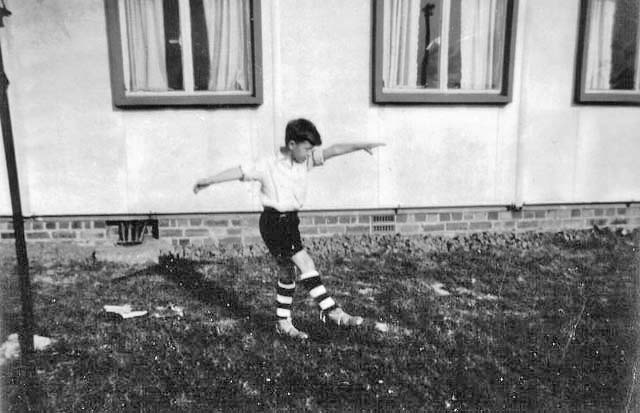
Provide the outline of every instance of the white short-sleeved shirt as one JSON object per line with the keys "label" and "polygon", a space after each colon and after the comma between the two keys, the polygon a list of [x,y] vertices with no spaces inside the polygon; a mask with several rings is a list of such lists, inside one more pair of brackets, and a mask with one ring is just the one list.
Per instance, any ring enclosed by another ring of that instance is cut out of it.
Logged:
{"label": "white short-sleeved shirt", "polygon": [[240,165],[243,175],[242,181],[256,181],[261,183],[261,201],[263,206],[274,208],[281,212],[296,211],[302,208],[306,195],[308,173],[311,169],[324,163],[322,149],[315,148],[305,163],[297,163],[285,154],[272,158],[265,158],[253,163]]}

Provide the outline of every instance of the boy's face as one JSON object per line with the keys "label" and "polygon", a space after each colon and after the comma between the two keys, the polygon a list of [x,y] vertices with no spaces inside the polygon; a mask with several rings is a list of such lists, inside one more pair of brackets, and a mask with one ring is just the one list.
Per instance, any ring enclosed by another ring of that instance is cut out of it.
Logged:
{"label": "boy's face", "polygon": [[298,163],[304,163],[307,159],[310,154],[313,147],[311,143],[307,141],[303,141],[299,143],[293,142],[295,141],[290,141],[288,146],[292,160]]}

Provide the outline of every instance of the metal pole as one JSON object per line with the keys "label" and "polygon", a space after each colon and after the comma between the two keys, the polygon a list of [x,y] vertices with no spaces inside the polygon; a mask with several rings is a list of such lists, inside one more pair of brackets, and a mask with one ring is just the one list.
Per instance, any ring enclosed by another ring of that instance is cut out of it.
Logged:
{"label": "metal pole", "polygon": [[[9,106],[7,91],[9,82],[5,73],[1,45],[0,43],[0,118],[10,191],[13,216],[13,227],[14,231],[17,261],[17,270],[20,282],[20,286],[22,309],[22,320],[19,338],[23,364],[26,370],[28,376],[33,368],[31,361],[33,350],[33,310],[29,272],[29,265],[26,245],[18,176]],[[1,19],[7,15],[8,11],[3,7],[0,17],[0,27],[4,26]]]}

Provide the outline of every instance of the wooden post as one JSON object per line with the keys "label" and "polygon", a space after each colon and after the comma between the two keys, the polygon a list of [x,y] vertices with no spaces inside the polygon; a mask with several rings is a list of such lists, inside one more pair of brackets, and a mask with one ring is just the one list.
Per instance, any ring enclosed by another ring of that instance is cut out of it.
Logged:
{"label": "wooden post", "polygon": [[[17,261],[17,272],[19,277],[22,308],[22,320],[19,338],[23,366],[28,379],[33,379],[34,368],[31,362],[34,349],[33,344],[33,310],[29,272],[29,265],[25,237],[17,168],[10,113],[7,91],[9,83],[4,67],[1,45],[0,46],[0,118],[9,184],[13,216],[13,224]],[[11,13],[2,5],[0,12],[0,27],[4,27],[2,19]]]}

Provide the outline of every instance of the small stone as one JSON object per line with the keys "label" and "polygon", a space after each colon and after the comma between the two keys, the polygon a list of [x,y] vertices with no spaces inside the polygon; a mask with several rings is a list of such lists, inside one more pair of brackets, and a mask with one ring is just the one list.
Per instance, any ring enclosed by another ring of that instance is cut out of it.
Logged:
{"label": "small stone", "polygon": [[387,323],[377,322],[375,324],[375,329],[378,331],[383,332],[385,333],[389,331],[389,326]]}
{"label": "small stone", "polygon": [[448,296],[451,294],[443,288],[445,286],[441,283],[437,282],[431,285],[431,287],[438,296]]}

